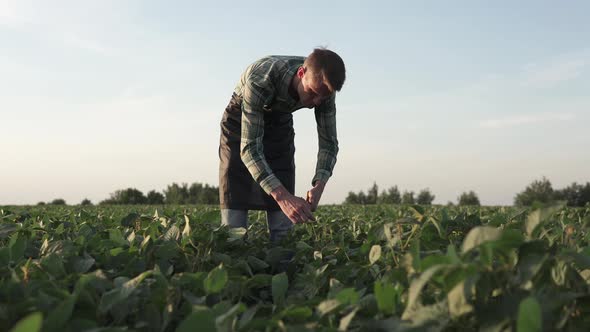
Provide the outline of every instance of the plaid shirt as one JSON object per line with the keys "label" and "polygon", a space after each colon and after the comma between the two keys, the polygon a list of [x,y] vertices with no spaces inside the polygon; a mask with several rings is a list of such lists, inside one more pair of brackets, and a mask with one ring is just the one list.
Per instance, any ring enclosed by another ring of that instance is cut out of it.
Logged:
{"label": "plaid shirt", "polygon": [[[292,56],[267,56],[251,64],[242,75],[235,89],[236,94],[243,97],[242,106],[240,155],[243,162],[255,180],[268,194],[282,185],[279,179],[274,175],[263,154],[264,112],[272,111],[293,112],[304,107],[299,102],[291,97],[288,91],[293,77],[304,61],[306,57]],[[315,109],[315,115],[317,126],[319,145],[315,177],[311,180],[313,186],[318,179],[326,182],[332,174],[338,151],[338,144],[336,128],[336,118],[335,93]]]}

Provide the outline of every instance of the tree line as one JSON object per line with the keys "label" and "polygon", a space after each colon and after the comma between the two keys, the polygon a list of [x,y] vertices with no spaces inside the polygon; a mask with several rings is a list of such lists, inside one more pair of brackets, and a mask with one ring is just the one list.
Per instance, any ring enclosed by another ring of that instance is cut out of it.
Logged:
{"label": "tree line", "polygon": [[[161,192],[152,190],[145,194],[134,188],[121,189],[111,193],[109,198],[99,202],[100,205],[149,204],[219,204],[219,196],[218,187],[200,183],[182,184],[173,183]],[[513,205],[520,206],[530,206],[536,204],[542,204],[560,201],[566,202],[567,206],[576,207],[583,207],[590,203],[590,181],[583,184],[573,183],[565,188],[555,189],[547,178],[535,180],[522,191],[516,194]],[[416,193],[405,189],[402,193],[396,185],[380,192],[375,182],[367,191],[349,192],[343,203],[348,204],[410,204],[431,205],[435,197],[428,187]],[[480,201],[477,193],[471,190],[461,193],[457,199],[457,205],[480,205]],[[65,200],[59,198],[46,203],[54,205],[66,205]],[[91,200],[85,199],[79,205],[92,205]],[[456,205],[452,201],[446,205]],[[39,202],[38,205],[44,205],[46,202]]]}
{"label": "tree line", "polygon": [[356,192],[350,191],[345,199],[344,204],[413,204],[430,205],[435,198],[428,188],[421,190],[417,195],[417,197],[413,191],[405,191],[401,193],[397,186],[390,187],[389,189],[379,192],[379,186],[375,183],[368,189],[366,194],[363,190]]}
{"label": "tree line", "polygon": [[[110,197],[97,203],[100,205],[126,205],[149,204],[153,205],[170,204],[219,204],[219,191],[218,187],[196,182],[189,185],[186,183],[179,184],[175,183],[170,184],[161,193],[155,190],[151,190],[146,194],[135,188],[129,188],[117,190],[109,195]],[[66,205],[66,200],[59,198],[51,201],[47,204],[56,205]],[[94,205],[89,199],[85,199],[80,202],[80,205]],[[36,205],[45,205],[45,202],[40,202]]]}
{"label": "tree line", "polygon": [[576,207],[583,207],[590,203],[590,182],[586,182],[585,184],[579,184],[575,182],[565,188],[559,189],[554,189],[551,183],[547,178],[543,177],[542,179],[534,181],[530,184],[521,192],[516,195],[514,201],[514,205],[527,206],[537,204],[550,203],[556,201],[562,201],[567,203],[567,206]]}
{"label": "tree line", "polygon": [[[553,189],[552,184],[546,177],[539,180],[535,180],[522,191],[517,194],[514,199],[514,205],[519,206],[531,206],[537,204],[544,204],[559,201],[565,202],[567,206],[576,207],[583,207],[590,203],[590,182],[583,184],[574,183],[562,189]],[[397,186],[393,186],[384,191],[379,192],[379,188],[375,182],[366,192],[362,191],[356,192],[350,191],[344,201],[344,204],[410,204],[431,205],[435,197],[428,188],[421,190],[417,195],[412,191],[405,190],[401,193]],[[457,199],[457,205],[471,205],[480,206],[480,201],[478,195],[475,191],[471,190],[460,194]],[[452,202],[448,202],[447,205],[456,205]]]}

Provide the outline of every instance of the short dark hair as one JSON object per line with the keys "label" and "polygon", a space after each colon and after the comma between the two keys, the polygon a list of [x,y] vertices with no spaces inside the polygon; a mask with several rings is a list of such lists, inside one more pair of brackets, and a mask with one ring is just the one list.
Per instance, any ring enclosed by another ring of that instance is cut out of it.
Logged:
{"label": "short dark hair", "polygon": [[325,48],[316,48],[306,59],[304,62],[304,66],[320,78],[321,78],[331,91],[340,91],[344,83],[346,74],[343,60],[339,55],[332,51]]}

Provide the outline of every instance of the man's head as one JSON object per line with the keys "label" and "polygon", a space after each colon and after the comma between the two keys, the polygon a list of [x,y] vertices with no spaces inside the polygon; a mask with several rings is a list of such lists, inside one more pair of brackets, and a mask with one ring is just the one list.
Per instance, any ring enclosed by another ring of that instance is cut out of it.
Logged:
{"label": "man's head", "polygon": [[336,91],[340,91],[345,80],[345,67],[342,59],[335,52],[321,48],[317,48],[307,57],[302,67],[299,68],[296,75],[299,79],[297,90],[301,103],[306,107],[311,108],[319,105]]}

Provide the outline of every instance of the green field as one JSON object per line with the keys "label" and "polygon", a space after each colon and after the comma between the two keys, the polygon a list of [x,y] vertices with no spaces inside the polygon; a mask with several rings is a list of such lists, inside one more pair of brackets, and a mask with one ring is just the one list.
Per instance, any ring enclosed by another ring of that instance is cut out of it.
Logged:
{"label": "green field", "polygon": [[321,206],[313,223],[298,225],[282,243],[274,246],[269,242],[263,213],[252,212],[249,230],[220,227],[219,212],[215,207],[197,206],[0,207],[0,331],[216,331],[552,331],[590,331],[590,207],[576,209],[557,207],[535,210],[520,208],[409,206],[343,206]]}

